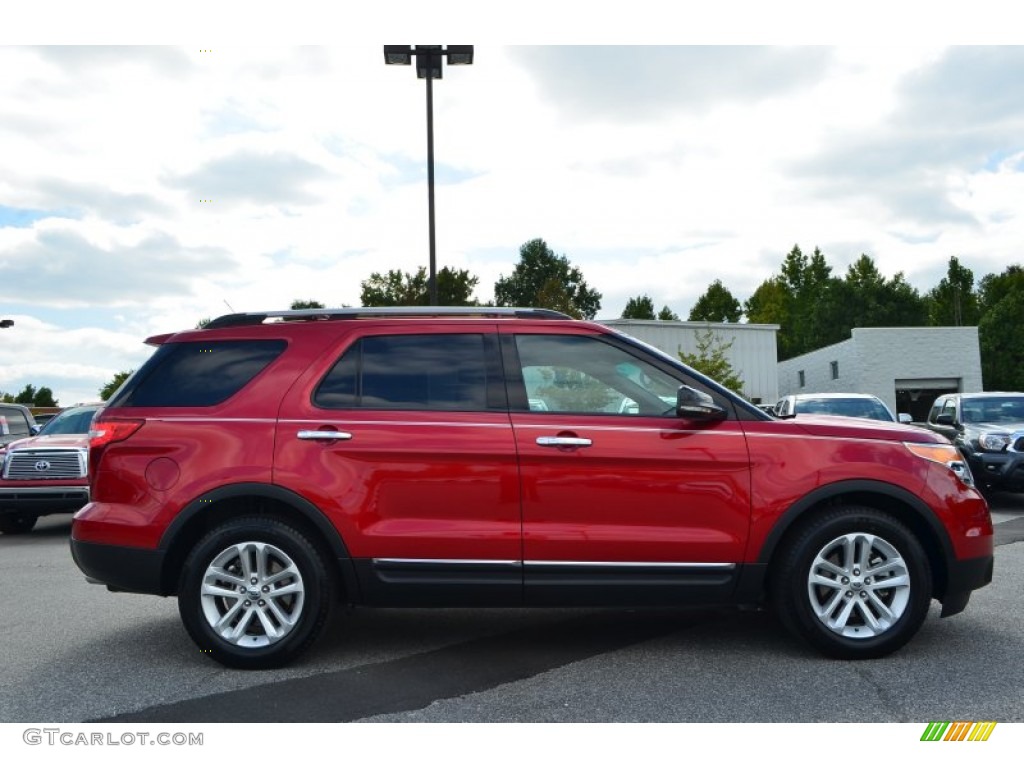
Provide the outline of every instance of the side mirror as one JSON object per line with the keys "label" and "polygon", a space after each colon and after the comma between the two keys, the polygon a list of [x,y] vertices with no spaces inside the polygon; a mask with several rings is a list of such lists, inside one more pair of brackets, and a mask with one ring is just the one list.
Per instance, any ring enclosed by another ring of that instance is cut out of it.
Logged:
{"label": "side mirror", "polygon": [[41,430],[42,426],[38,424],[34,424],[30,426],[30,435],[34,436],[38,434]]}
{"label": "side mirror", "polygon": [[693,420],[704,421],[720,420],[725,418],[727,414],[725,409],[717,405],[710,396],[686,385],[679,387],[677,392],[676,413],[679,417]]}
{"label": "side mirror", "polygon": [[952,415],[947,413],[941,413],[936,416],[935,421],[936,424],[947,426],[954,426],[954,419]]}
{"label": "side mirror", "polygon": [[911,414],[900,412],[897,418],[899,423],[904,424],[911,424],[913,420]]}

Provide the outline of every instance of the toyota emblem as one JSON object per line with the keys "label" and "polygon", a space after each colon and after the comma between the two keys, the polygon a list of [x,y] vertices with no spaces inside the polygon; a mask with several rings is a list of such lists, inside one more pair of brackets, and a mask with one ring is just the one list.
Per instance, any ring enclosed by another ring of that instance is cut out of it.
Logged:
{"label": "toyota emblem", "polygon": [[40,460],[35,463],[34,468],[40,472],[44,472],[50,469],[51,465],[49,461],[44,460]]}

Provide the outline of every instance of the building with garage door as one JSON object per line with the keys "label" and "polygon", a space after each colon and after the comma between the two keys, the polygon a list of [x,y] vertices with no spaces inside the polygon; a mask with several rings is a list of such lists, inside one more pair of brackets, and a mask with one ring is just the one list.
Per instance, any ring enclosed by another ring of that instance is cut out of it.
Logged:
{"label": "building with garage door", "polygon": [[978,328],[965,327],[854,328],[850,339],[791,359],[778,364],[779,397],[807,392],[857,392],[873,394],[882,399],[894,412],[909,413],[914,421],[924,421],[930,406],[936,397],[947,392],[983,391]]}

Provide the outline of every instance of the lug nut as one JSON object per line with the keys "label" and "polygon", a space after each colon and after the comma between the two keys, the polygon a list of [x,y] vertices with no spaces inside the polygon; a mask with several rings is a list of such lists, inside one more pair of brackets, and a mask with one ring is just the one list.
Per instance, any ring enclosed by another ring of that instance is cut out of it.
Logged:
{"label": "lug nut", "polygon": [[850,581],[848,577],[842,577],[841,582],[841,583],[845,585],[849,583],[849,581]]}
{"label": "lug nut", "polygon": [[862,598],[866,598],[867,596],[867,595],[866,591],[861,591],[860,593],[860,597]]}
{"label": "lug nut", "polygon": [[258,581],[256,577],[252,577],[254,578],[251,578],[251,583],[252,585],[256,585]]}
{"label": "lug nut", "polygon": [[267,585],[266,585],[262,587],[262,591],[265,593],[267,593],[270,591],[270,587]]}
{"label": "lug nut", "polygon": [[852,591],[848,591],[844,594],[847,598],[851,598],[853,596],[853,592]]}
{"label": "lug nut", "polygon": [[243,605],[246,607],[250,607],[251,605],[251,601],[247,600],[245,600]]}
{"label": "lug nut", "polygon": [[266,601],[261,599],[261,600],[258,601],[258,605],[261,607],[265,607],[266,603]]}

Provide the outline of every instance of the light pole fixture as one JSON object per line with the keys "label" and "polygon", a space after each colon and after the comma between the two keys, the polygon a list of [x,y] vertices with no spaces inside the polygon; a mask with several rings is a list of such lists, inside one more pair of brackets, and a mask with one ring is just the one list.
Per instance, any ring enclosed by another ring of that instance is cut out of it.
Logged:
{"label": "light pole fixture", "polygon": [[417,77],[426,81],[428,190],[429,242],[429,301],[432,306],[438,306],[438,297],[436,275],[435,215],[434,204],[433,114],[432,81],[443,77],[443,56],[450,66],[469,65],[473,64],[474,45],[452,45],[445,47],[438,45],[384,45],[385,65],[410,65],[415,57]]}

